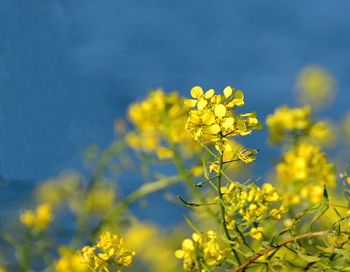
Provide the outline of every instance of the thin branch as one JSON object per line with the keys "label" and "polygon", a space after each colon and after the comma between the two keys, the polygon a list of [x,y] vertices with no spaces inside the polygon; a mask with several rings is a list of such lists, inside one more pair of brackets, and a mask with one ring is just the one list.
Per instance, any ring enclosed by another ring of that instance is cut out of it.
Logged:
{"label": "thin branch", "polygon": [[327,231],[322,231],[310,233],[305,233],[288,239],[276,245],[271,246],[259,252],[255,255],[253,257],[249,258],[249,260],[237,268],[234,272],[240,272],[256,261],[260,257],[265,255],[274,250],[282,247],[290,243],[292,243],[302,239],[320,236],[330,235],[335,233],[335,231],[331,230],[325,230]]}

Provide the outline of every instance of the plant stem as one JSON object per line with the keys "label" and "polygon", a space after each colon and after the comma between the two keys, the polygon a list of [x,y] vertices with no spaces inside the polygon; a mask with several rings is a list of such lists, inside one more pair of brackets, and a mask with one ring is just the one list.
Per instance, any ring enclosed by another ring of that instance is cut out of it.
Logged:
{"label": "plant stem", "polygon": [[230,241],[230,246],[231,250],[235,257],[239,265],[241,264],[241,261],[237,252],[234,248],[232,244],[232,239],[229,232],[227,228],[227,224],[225,216],[225,209],[223,201],[223,196],[221,190],[222,173],[223,163],[223,154],[220,153],[219,158],[219,169],[217,177],[217,189],[219,201],[220,210],[220,214],[222,227],[223,228],[226,239]]}
{"label": "plant stem", "polygon": [[191,188],[192,194],[193,192],[194,197],[201,201],[201,203],[203,203],[206,210],[212,217],[215,217],[215,213],[211,208],[206,205],[207,203],[205,199],[201,194],[194,186],[191,176],[190,172],[188,170],[185,166],[178,153],[176,149],[172,145],[173,156],[174,162],[177,169],[179,173],[187,184],[189,188]]}
{"label": "plant stem", "polygon": [[334,234],[334,231],[330,230],[324,230],[326,231],[322,231],[307,233],[301,234],[297,236],[288,239],[276,245],[271,246],[262,250],[252,257],[246,262],[237,268],[234,272],[241,272],[251,264],[255,262],[256,260],[262,256],[263,256],[276,249],[278,249],[290,243],[292,243],[302,239],[315,237],[320,236],[324,236],[332,234]]}
{"label": "plant stem", "polygon": [[121,202],[117,204],[114,208],[99,224],[92,232],[92,236],[94,236],[109,222],[123,211],[129,205],[139,199],[146,196],[151,193],[161,190],[169,186],[177,183],[181,181],[181,177],[177,176],[172,176],[174,177],[169,177],[161,179],[160,180],[145,184],[130,194]]}

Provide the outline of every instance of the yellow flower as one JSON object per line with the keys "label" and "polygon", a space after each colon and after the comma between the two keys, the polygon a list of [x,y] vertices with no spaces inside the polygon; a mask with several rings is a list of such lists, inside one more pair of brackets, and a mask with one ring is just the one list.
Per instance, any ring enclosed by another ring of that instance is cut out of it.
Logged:
{"label": "yellow flower", "polygon": [[323,68],[315,66],[310,66],[305,68],[299,73],[296,86],[300,100],[304,103],[313,105],[314,107],[319,109],[331,103],[334,97],[335,91],[335,82],[333,78],[328,71]]}
{"label": "yellow flower", "polygon": [[223,186],[221,190],[226,213],[226,220],[228,224],[228,228],[232,230],[233,226],[232,222],[236,216],[241,216],[242,220],[250,223],[261,220],[264,216],[271,215],[275,219],[279,220],[287,210],[281,203],[281,197],[275,188],[270,183],[266,183],[260,188],[255,185],[249,185],[249,187],[244,187],[237,183],[232,182],[227,186]]}
{"label": "yellow flower", "polygon": [[256,227],[258,228],[253,227],[250,231],[250,233],[251,237],[257,240],[261,240],[262,236],[263,238],[263,234],[264,228],[262,227]]}
{"label": "yellow flower", "polygon": [[35,231],[40,231],[38,232],[45,230],[49,225],[53,219],[52,210],[51,206],[52,205],[45,203],[38,206],[35,211],[31,210],[27,210],[23,212],[20,216],[20,221],[26,226],[30,228]]}
{"label": "yellow flower", "polygon": [[73,272],[87,272],[91,271],[88,266],[87,264],[82,263],[81,258],[81,256],[75,251],[71,249],[63,247],[59,249],[60,258],[54,263],[55,271],[58,272],[64,272],[68,271]]}
{"label": "yellow flower", "polygon": [[[85,209],[90,212],[99,213],[105,213],[109,211],[112,207],[114,203],[115,199],[115,191],[113,187],[109,186],[94,186],[88,193],[85,200],[84,199],[85,205]],[[80,206],[83,203],[79,203]]]}
{"label": "yellow flower", "polygon": [[[328,162],[326,155],[322,153],[319,147],[308,144],[302,143],[286,152],[283,157],[281,162],[276,166],[277,176],[277,180],[286,187],[290,188],[289,184],[294,184],[293,188],[298,190],[293,193],[299,194],[299,190],[308,184],[318,185],[321,189],[325,183],[329,188],[334,188],[336,184],[336,175],[334,166]],[[296,183],[299,183],[299,187]]]}
{"label": "yellow flower", "polygon": [[126,248],[124,244],[123,239],[116,235],[114,235],[109,232],[103,232],[100,237],[100,239],[95,246],[86,246],[80,251],[82,262],[86,264],[95,269],[101,269],[107,272],[109,272],[110,265],[113,265],[117,267],[122,266],[129,266],[135,253]]}
{"label": "yellow flower", "polygon": [[186,124],[186,128],[192,135],[195,141],[203,143],[210,142],[215,144],[215,146],[219,152],[223,152],[229,144],[228,139],[233,136],[250,134],[255,129],[260,129],[261,127],[255,113],[237,114],[235,107],[239,107],[244,105],[244,96],[242,91],[233,89],[235,88],[229,86],[224,89],[223,94],[216,95],[214,90],[210,89],[204,93],[203,88],[196,86],[191,89],[191,95],[194,99],[185,100],[185,105],[195,109],[190,110],[188,119]]}
{"label": "yellow flower", "polygon": [[175,256],[179,259],[183,259],[183,267],[185,271],[201,271],[201,266],[197,260],[202,259],[207,266],[216,266],[220,265],[224,257],[225,251],[221,249],[219,244],[217,240],[217,234],[213,230],[209,230],[206,234],[201,234],[195,233],[192,235],[192,239],[186,239],[182,241],[181,249],[175,251]]}
{"label": "yellow flower", "polygon": [[126,140],[130,147],[147,153],[156,154],[160,160],[168,159],[173,156],[171,149],[174,145],[180,145],[182,151],[189,153],[188,150],[194,152],[199,149],[189,134],[184,133],[184,129],[188,112],[187,108],[184,104],[184,100],[175,92],[166,95],[162,89],[157,89],[150,92],[148,97],[142,101],[131,105],[128,110],[128,115],[131,122],[134,126],[135,130],[126,134]]}
{"label": "yellow flower", "polygon": [[311,107],[305,106],[302,108],[290,108],[287,106],[283,106],[276,109],[273,114],[270,114],[266,119],[266,123],[268,127],[269,135],[272,143],[279,143],[284,140],[288,133],[297,133],[305,130],[310,127],[311,123],[310,117],[311,111]]}

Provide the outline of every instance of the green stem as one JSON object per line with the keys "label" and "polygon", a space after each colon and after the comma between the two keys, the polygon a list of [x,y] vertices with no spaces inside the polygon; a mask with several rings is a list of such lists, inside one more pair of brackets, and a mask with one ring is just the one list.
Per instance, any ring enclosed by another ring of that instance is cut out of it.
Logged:
{"label": "green stem", "polygon": [[92,232],[92,236],[95,237],[102,228],[111,221],[123,212],[124,209],[128,207],[132,203],[146,196],[151,193],[161,190],[169,186],[177,183],[181,181],[181,177],[177,176],[169,177],[161,179],[157,181],[145,184],[129,195],[121,202],[116,205],[113,209],[99,224]]}
{"label": "green stem", "polygon": [[331,230],[327,230],[325,231],[321,231],[309,233],[300,234],[300,235],[293,237],[290,238],[276,245],[271,246],[262,250],[255,255],[248,259],[248,261],[238,267],[234,272],[240,272],[256,261],[256,260],[262,256],[266,255],[270,252],[276,249],[278,249],[289,244],[290,243],[297,242],[298,240],[315,237],[320,236],[324,236],[334,234],[335,232]]}
{"label": "green stem", "polygon": [[32,235],[31,230],[28,229],[26,233],[26,240],[22,248],[22,253],[21,268],[23,272],[29,271],[30,264],[30,260],[31,256],[30,257],[32,241],[33,236]]}
{"label": "green stem", "polygon": [[220,153],[219,158],[219,170],[217,178],[218,196],[219,199],[220,213],[222,228],[223,228],[226,239],[229,240],[231,250],[235,257],[239,265],[241,265],[241,261],[237,252],[234,248],[232,241],[233,241],[227,228],[227,224],[225,216],[225,209],[223,200],[223,196],[221,190],[222,175],[223,161],[223,154]]}
{"label": "green stem", "polygon": [[180,157],[175,147],[172,147],[174,162],[177,169],[179,173],[187,184],[189,188],[191,188],[192,194],[193,192],[194,197],[203,203],[206,210],[211,216],[215,218],[215,213],[210,207],[205,204],[207,204],[206,200],[202,195],[194,186],[191,176],[190,172],[188,171]]}

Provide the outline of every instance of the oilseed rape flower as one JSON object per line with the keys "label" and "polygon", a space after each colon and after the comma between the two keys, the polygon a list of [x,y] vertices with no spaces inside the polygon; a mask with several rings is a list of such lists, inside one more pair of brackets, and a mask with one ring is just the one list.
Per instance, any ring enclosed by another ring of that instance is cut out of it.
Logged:
{"label": "oilseed rape flower", "polygon": [[266,122],[268,129],[270,138],[272,143],[276,143],[277,144],[284,140],[286,136],[290,133],[297,133],[305,130],[310,126],[311,122],[310,118],[311,112],[311,106],[305,106],[301,108],[290,108],[287,106],[283,106],[276,109],[273,114],[271,114],[267,117]]}
{"label": "oilseed rape flower", "polygon": [[305,68],[299,73],[297,81],[296,88],[300,100],[304,103],[313,105],[317,109],[323,108],[325,105],[329,105],[332,101],[334,97],[335,91],[335,81],[328,71],[323,68],[315,66],[311,66]]}
{"label": "oilseed rape flower", "polygon": [[188,110],[184,105],[184,100],[175,92],[167,94],[161,89],[157,89],[150,92],[148,97],[142,101],[131,105],[128,110],[128,116],[131,122],[135,126],[135,131],[129,132],[126,136],[126,142],[133,148],[148,153],[153,153],[157,155],[159,159],[168,159],[173,157],[172,145],[180,145],[195,150],[195,144],[191,137],[184,132],[184,129]]}
{"label": "oilseed rape flower", "polygon": [[75,272],[87,272],[91,271],[87,264],[82,263],[81,258],[81,256],[75,251],[71,249],[63,247],[59,249],[60,258],[54,263],[54,267],[56,272],[68,272],[66,271]]}
{"label": "oilseed rape flower", "polygon": [[256,240],[261,240],[262,236],[263,238],[263,234],[264,228],[262,227],[253,227],[250,231],[250,233],[251,237],[255,239]]}
{"label": "oilseed rape flower", "polygon": [[322,153],[319,147],[305,143],[301,143],[286,152],[283,157],[281,162],[277,164],[276,168],[277,176],[277,180],[286,188],[295,188],[297,191],[293,193],[299,194],[302,189],[302,196],[308,199],[313,203],[317,202],[322,199],[323,193],[323,187],[325,183],[327,187],[334,188],[336,185],[336,174],[334,165],[328,162],[327,157],[324,153]]}
{"label": "oilseed rape flower", "polygon": [[[135,254],[134,252],[125,247],[124,243],[122,238],[109,232],[103,232],[100,237],[100,239],[95,245],[91,246],[86,246],[82,249],[80,253],[82,258],[82,262],[86,264],[96,270],[101,269],[106,272],[110,272],[110,266],[114,266],[118,267],[123,266],[128,266],[130,265]],[[115,271],[121,271],[119,270],[112,270]]]}
{"label": "oilseed rape flower", "polygon": [[31,229],[39,232],[44,231],[49,225],[53,219],[52,208],[50,204],[44,203],[45,204],[40,204],[36,209],[35,211],[31,210],[27,210],[22,213],[21,212],[20,219],[21,223]]}
{"label": "oilseed rape flower", "polygon": [[245,187],[232,181],[230,184],[221,188],[221,191],[223,195],[223,200],[225,207],[227,225],[228,229],[233,229],[235,221],[234,219],[240,216],[248,225],[261,220],[266,216],[270,216],[274,219],[281,219],[282,216],[287,210],[285,206],[281,204],[281,197],[277,190],[269,183],[265,183],[260,189],[257,185],[252,185]]}
{"label": "oilseed rape flower", "polygon": [[186,124],[186,128],[197,142],[202,143],[214,143],[216,148],[219,152],[228,151],[232,151],[228,138],[239,135],[243,136],[249,134],[255,129],[262,128],[254,112],[242,114],[237,113],[237,107],[240,107],[244,105],[244,95],[242,91],[236,90],[232,87],[228,86],[224,89],[223,94],[215,94],[215,92],[212,88],[205,92],[203,90],[200,86],[196,86],[191,89],[191,95],[193,99],[185,99],[185,105],[192,109],[189,113],[189,117]]}
{"label": "oilseed rape flower", "polygon": [[219,244],[217,240],[217,235],[214,230],[210,230],[204,234],[193,233],[192,239],[186,239],[182,241],[181,249],[175,251],[175,256],[179,259],[183,259],[183,267],[185,271],[205,271],[204,266],[201,262],[204,262],[205,265],[210,267],[213,266],[217,266],[221,264],[224,258],[225,254],[225,250],[221,249]]}
{"label": "oilseed rape flower", "polygon": [[175,271],[177,263],[174,257],[172,246],[173,242],[168,235],[163,235],[162,231],[159,227],[154,224],[146,223],[136,222],[131,225],[123,235],[125,243],[128,247],[133,248],[137,253],[136,268],[138,260],[139,261],[148,266],[150,271],[158,272],[169,271]]}

